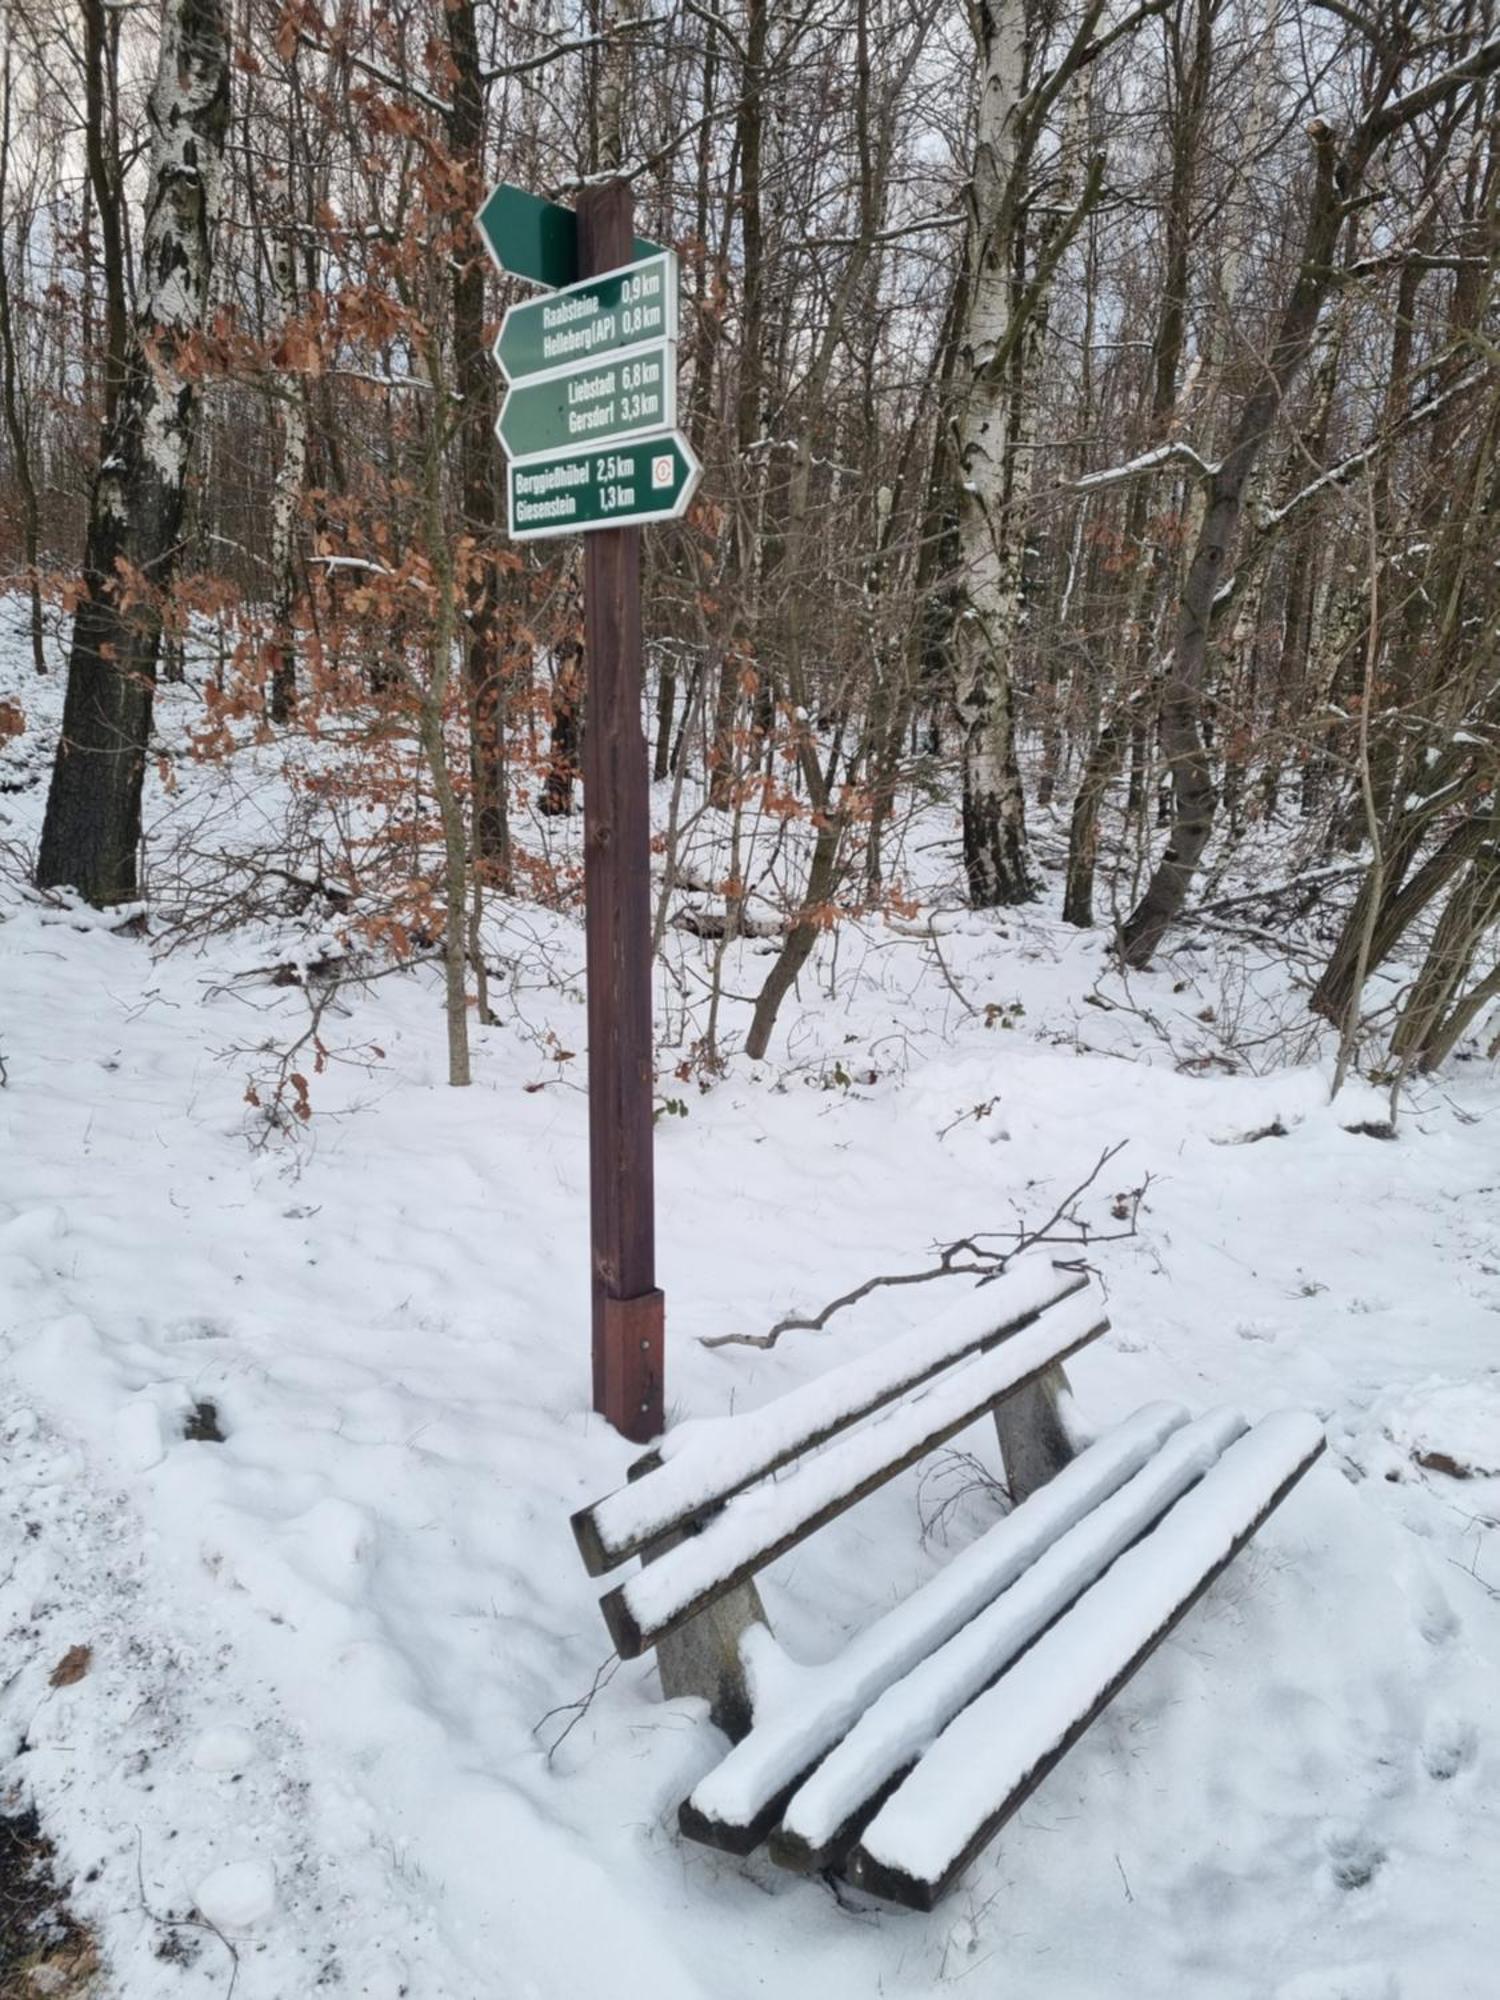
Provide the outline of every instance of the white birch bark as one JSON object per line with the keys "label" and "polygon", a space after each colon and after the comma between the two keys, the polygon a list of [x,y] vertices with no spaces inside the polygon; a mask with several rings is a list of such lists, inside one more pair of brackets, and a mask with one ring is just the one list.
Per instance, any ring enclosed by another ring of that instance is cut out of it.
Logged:
{"label": "white birch bark", "polygon": [[1008,532],[1010,381],[1003,359],[1011,332],[1017,163],[1017,112],[1026,70],[1026,22],[1021,0],[980,0],[974,11],[980,84],[968,235],[968,299],[960,350],[963,381],[955,441],[959,480],[957,531],[958,559],[952,638],[955,707],[961,735],[965,858],[972,904],[989,908],[1025,899],[1029,892],[1024,850],[1024,806],[1016,757],[1011,648],[1019,615],[1020,572]]}
{"label": "white birch bark", "polygon": [[[136,894],[142,787],[166,597],[178,566],[197,399],[193,346],[208,304],[229,101],[228,45],[222,0],[166,0],[157,69],[147,108],[150,145],[148,196],[138,280],[139,309],[126,346],[123,383],[104,440],[103,460],[92,493],[82,593],[74,624],[63,723],[36,872],[43,887],[69,883],[98,905],[128,900]],[[134,593],[121,595],[121,578],[136,584]]]}

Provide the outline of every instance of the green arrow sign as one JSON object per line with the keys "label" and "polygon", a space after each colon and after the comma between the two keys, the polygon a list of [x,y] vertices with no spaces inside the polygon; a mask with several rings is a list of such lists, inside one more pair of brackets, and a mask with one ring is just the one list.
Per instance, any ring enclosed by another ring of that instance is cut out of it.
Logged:
{"label": "green arrow sign", "polygon": [[512,459],[568,448],[592,447],[648,432],[670,430],[675,426],[675,351],[665,343],[658,344],[550,376],[530,378],[508,389],[495,432]]}
{"label": "green arrow sign", "polygon": [[677,280],[675,255],[663,251],[650,258],[574,284],[555,293],[512,307],[505,315],[493,354],[503,373],[512,381],[597,359],[641,344],[675,339],[677,327]]}
{"label": "green arrow sign", "polygon": [[[501,271],[554,288],[574,283],[579,275],[576,214],[571,208],[548,201],[514,184],[501,184],[492,191],[475,219],[476,228]],[[659,253],[661,247],[643,239],[634,239],[633,254],[638,261]]]}
{"label": "green arrow sign", "polygon": [[563,452],[509,463],[507,475],[510,533],[514,539],[553,537],[591,529],[673,519],[685,512],[702,471],[685,439],[674,431],[592,451]]}

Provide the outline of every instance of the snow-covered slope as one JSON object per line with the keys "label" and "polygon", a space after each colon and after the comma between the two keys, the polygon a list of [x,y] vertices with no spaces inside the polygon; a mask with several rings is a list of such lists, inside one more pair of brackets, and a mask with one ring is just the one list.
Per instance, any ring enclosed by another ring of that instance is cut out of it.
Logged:
{"label": "snow-covered slope", "polygon": [[[245,974],[276,957],[263,930],[168,954],[90,913],[45,905],[9,881],[0,935],[0,1786],[35,1798],[126,2000],[310,2000],[323,1993],[431,2000],[744,2000],[1007,1993],[1033,2000],[1484,2000],[1500,1955],[1500,1082],[1477,1062],[1422,1090],[1392,1144],[1345,1129],[1385,1108],[1360,1086],[1330,1106],[1323,1068],[1178,1069],[1159,1030],[1245,989],[1246,964],[1200,951],[1122,989],[1103,973],[1102,938],[1066,932],[1041,909],[998,921],[944,916],[941,969],[919,924],[846,933],[836,998],[807,979],[767,1067],[742,1064],[657,1129],[670,1410],[679,1418],[752,1407],[953,1302],[959,1281],[886,1293],[768,1350],[699,1342],[819,1305],[873,1271],[918,1267],[936,1242],[1044,1216],[1113,1141],[1129,1141],[1081,1209],[1107,1231],[1113,1194],[1153,1175],[1136,1236],[1098,1248],[1114,1330],[1072,1369],[1082,1414],[1102,1424],[1152,1399],[1316,1410],[1331,1446],[1300,1490],[931,1918],[680,1842],[674,1809],[723,1748],[695,1704],[662,1702],[649,1658],[616,1669],[567,1516],[621,1482],[632,1451],[588,1412],[585,1108],[580,1063],[552,1060],[546,1037],[581,1052],[580,938],[569,918],[499,910],[494,948],[517,968],[501,1025],[476,1031],[476,1086],[445,1088],[440,994],[429,971],[380,979],[324,1037],[369,1054],[312,1078],[314,1115],[300,1143],[249,1144],[246,1047],[300,1033],[301,994]],[[764,1594],[788,1651],[826,1656],[995,1515],[976,1485],[925,1539],[922,1520],[965,1474],[953,1459],[894,1483],[775,1567]],[[6,753],[0,840],[34,842],[56,698],[14,667],[30,728]],[[218,782],[181,763],[174,813]],[[213,1404],[223,1442],[183,1436],[198,1405]],[[92,1649],[81,1678],[49,1684],[71,1646]],[[162,728],[181,728],[193,696],[169,693]],[[529,973],[522,927],[546,948],[548,975]],[[994,1469],[992,1432],[959,1440]],[[730,987],[754,991],[754,945]]]}

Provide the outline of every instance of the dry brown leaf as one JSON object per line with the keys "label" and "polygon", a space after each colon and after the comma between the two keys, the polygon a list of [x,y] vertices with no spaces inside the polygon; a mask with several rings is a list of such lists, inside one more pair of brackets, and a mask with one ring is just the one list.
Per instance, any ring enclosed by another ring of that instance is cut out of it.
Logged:
{"label": "dry brown leaf", "polygon": [[69,1649],[50,1674],[50,1686],[57,1687],[72,1685],[82,1679],[88,1671],[91,1663],[92,1649],[86,1645],[75,1645]]}

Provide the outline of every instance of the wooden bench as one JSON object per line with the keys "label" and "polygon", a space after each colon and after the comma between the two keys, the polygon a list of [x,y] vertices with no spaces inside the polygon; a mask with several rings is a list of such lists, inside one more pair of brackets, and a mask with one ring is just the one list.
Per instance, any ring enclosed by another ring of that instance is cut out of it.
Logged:
{"label": "wooden bench", "polygon": [[[642,1567],[603,1596],[601,1610],[622,1658],[656,1647],[665,1691],[703,1694],[733,1746],[680,1806],[680,1826],[691,1838],[739,1855],[767,1840],[774,1861],[801,1871],[836,1869],[869,1892],[929,1910],[1209,1586],[1324,1449],[1321,1427],[1305,1414],[1284,1411],[1253,1426],[1224,1409],[1193,1420],[1177,1405],[1151,1404],[1076,1453],[1060,1415],[1061,1364],[1108,1328],[1088,1279],[1033,1255],[926,1325],[744,1416],[679,1426],[631,1470],[630,1483],[574,1516],[574,1531],[591,1575],[641,1556]],[[914,1593],[816,1668],[793,1663],[773,1640],[752,1581],[760,1569],[990,1410],[994,1412],[1015,1506]]]}

